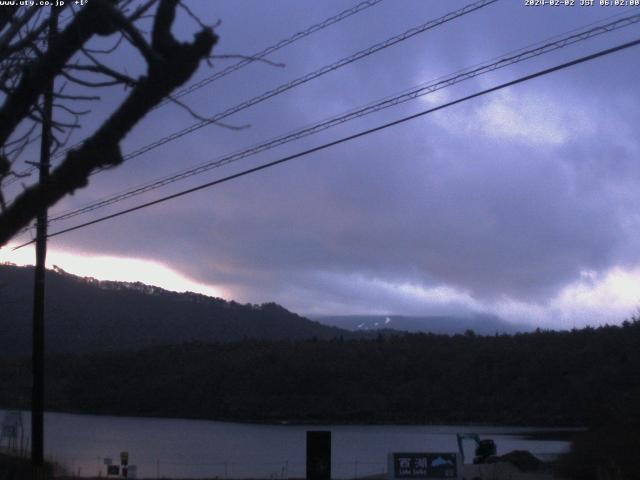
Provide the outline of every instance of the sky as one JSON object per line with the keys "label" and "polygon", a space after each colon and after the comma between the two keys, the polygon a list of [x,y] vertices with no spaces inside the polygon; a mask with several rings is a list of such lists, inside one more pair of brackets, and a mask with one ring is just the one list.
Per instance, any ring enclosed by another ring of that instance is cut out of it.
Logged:
{"label": "sky", "polygon": [[[49,262],[78,275],[149,283],[175,290],[192,290],[242,302],[258,303],[274,301],[300,314],[460,315],[493,314],[511,322],[532,324],[545,328],[567,328],[621,322],[635,315],[640,304],[640,138],[640,64],[636,47],[465,102],[349,142],[172,201],[50,239]],[[93,177],[89,186],[50,209],[52,216],[349,111],[531,45],[640,12],[640,8],[593,6],[527,6],[521,0],[501,0],[336,70],[224,119],[227,124],[249,127],[237,130],[211,125]],[[201,115],[210,116],[470,3],[456,0],[386,0],[273,53],[267,59],[284,67],[257,61],[181,99]],[[639,23],[489,73],[100,210],[50,225],[53,232],[416,113],[537,71],[640,37]],[[353,1],[190,1],[186,2],[203,23],[214,24],[221,39],[213,52],[220,55],[250,55],[357,4]],[[173,103],[153,111],[122,143],[126,153],[197,122],[186,111]],[[123,97],[122,88],[106,89],[73,139],[89,134]],[[140,57],[126,47],[112,62],[132,74],[142,73]],[[182,11],[173,30],[179,38],[188,39],[200,27]],[[239,60],[214,58],[210,67],[204,63],[191,82],[198,81]],[[0,250],[0,261],[32,263],[33,250]],[[9,246],[32,238],[26,232]]]}

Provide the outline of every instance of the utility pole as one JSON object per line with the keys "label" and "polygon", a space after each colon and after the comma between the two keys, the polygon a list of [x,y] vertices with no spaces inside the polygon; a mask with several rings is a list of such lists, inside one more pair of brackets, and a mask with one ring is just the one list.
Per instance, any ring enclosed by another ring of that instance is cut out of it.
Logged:
{"label": "utility pole", "polygon": [[[45,480],[44,461],[44,434],[43,421],[44,399],[44,361],[45,341],[44,318],[45,282],[45,267],[47,244],[47,231],[48,215],[46,199],[49,176],[53,99],[54,77],[44,91],[43,99],[41,144],[39,168],[40,202],[40,207],[37,218],[36,259],[34,287],[33,318],[32,367],[33,383],[32,387],[31,438],[31,456],[34,480]],[[56,8],[52,6],[49,20],[48,47],[49,49],[57,32],[57,15]]]}

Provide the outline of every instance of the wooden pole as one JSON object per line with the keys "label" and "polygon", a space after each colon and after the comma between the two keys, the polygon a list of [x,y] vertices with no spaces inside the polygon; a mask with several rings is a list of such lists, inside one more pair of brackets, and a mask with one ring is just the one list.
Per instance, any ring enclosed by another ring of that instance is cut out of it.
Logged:
{"label": "wooden pole", "polygon": [[[39,171],[39,181],[42,193],[39,212],[37,217],[36,260],[34,286],[33,319],[32,367],[33,383],[32,387],[31,448],[31,455],[34,480],[43,480],[45,475],[44,468],[44,428],[43,421],[44,399],[44,354],[45,348],[44,315],[45,285],[45,266],[47,246],[47,222],[46,189],[49,177],[53,94],[53,77],[44,93]],[[56,8],[52,6],[49,21],[48,45],[50,45],[57,30],[57,15]]]}

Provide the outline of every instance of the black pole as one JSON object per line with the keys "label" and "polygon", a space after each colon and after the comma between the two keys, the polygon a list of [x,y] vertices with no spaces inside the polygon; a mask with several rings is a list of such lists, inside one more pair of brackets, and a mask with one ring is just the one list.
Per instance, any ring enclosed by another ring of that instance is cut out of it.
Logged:
{"label": "black pole", "polygon": [[[32,389],[31,444],[31,455],[34,480],[44,480],[44,434],[43,421],[44,399],[44,353],[45,349],[44,328],[45,270],[47,243],[47,217],[46,190],[49,177],[53,92],[53,77],[44,92],[42,119],[42,128],[39,173],[39,182],[41,189],[40,206],[37,218],[36,258],[34,286],[33,321],[32,365],[33,382]],[[51,7],[48,40],[49,47],[57,29],[57,14],[55,7]]]}
{"label": "black pole", "polygon": [[306,450],[306,480],[331,480],[331,431],[307,431]]}

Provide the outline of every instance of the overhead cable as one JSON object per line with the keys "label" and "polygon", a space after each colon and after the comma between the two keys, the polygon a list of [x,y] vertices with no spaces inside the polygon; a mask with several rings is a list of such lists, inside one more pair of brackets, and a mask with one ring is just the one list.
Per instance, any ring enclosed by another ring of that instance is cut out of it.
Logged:
{"label": "overhead cable", "polygon": [[[171,95],[172,98],[177,99],[195,91],[223,77],[273,53],[282,48],[325,28],[341,21],[355,14],[363,11],[383,1],[384,0],[367,0],[328,18],[321,22],[311,26],[256,53],[250,55],[236,63],[228,66],[221,70]],[[157,108],[171,101],[167,98]]]}
{"label": "overhead cable", "polygon": [[464,81],[568,46],[587,39],[636,23],[640,22],[640,14],[636,14],[568,36],[532,49],[521,50],[492,62],[461,71],[433,82],[419,86],[392,97],[387,98],[349,112],[275,138],[239,151],[223,156],[211,161],[176,173],[75,209],[60,213],[51,217],[50,222],[61,221],[102,208],[162,187],[174,182],[188,178],[308,136],[347,122],[412,100]]}
{"label": "overhead cable", "polygon": [[[323,150],[415,119],[496,91],[528,81],[583,63],[639,45],[640,39],[632,41],[607,49],[552,67],[516,79],[437,106],[370,129],[365,130],[276,160],[194,187],[130,208],[52,233],[46,237],[49,238],[73,231],[165,202],[232,180]],[[34,239],[13,248],[15,250],[34,243]]]}
{"label": "overhead cable", "polygon": [[290,81],[234,106],[215,114],[211,117],[195,123],[188,127],[161,138],[153,142],[124,155],[122,159],[126,161],[194,132],[204,127],[218,122],[232,115],[322,76],[408,39],[475,11],[495,3],[500,0],[480,0],[469,4],[464,7],[433,20],[427,22],[371,46],[307,74]]}
{"label": "overhead cable", "polygon": [[[322,76],[387,48],[470,13],[495,3],[500,0],[479,0],[438,18],[427,22],[371,46],[288,82],[266,91],[259,95],[195,123],[188,127],[161,138],[124,155],[123,160],[129,160],[170,142],[192,133],[204,127],[218,122],[232,115]],[[68,149],[57,153],[58,157],[66,153]],[[75,148],[79,145],[74,145],[71,149]],[[104,170],[97,170],[96,173]]]}
{"label": "overhead cable", "polygon": [[[282,40],[273,45],[269,46],[258,52],[247,56],[241,60],[220,70],[196,83],[189,86],[171,95],[171,99],[177,99],[201,88],[226,76],[291,44],[365,10],[382,2],[384,0],[366,0],[348,9],[344,10]],[[72,146],[64,149],[57,153],[53,158],[58,158],[65,154],[69,151],[80,146],[82,141]],[[35,167],[30,167],[19,175],[23,176],[30,173],[35,170]],[[170,99],[166,99],[152,109],[154,110],[170,102]],[[13,177],[4,184],[9,185],[17,180]],[[68,20],[74,16],[70,15],[64,20]]]}

